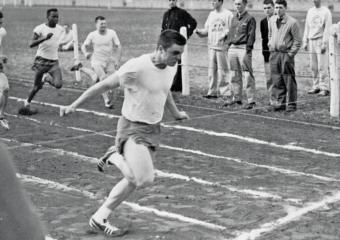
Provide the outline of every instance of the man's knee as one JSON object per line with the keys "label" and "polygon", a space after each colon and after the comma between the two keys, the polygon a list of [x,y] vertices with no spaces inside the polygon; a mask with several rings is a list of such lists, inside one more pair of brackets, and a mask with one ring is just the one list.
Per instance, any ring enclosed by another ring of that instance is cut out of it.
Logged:
{"label": "man's knee", "polygon": [[134,183],[136,187],[140,188],[144,188],[149,186],[153,184],[154,180],[154,173],[147,174],[141,178],[137,179],[134,179]]}

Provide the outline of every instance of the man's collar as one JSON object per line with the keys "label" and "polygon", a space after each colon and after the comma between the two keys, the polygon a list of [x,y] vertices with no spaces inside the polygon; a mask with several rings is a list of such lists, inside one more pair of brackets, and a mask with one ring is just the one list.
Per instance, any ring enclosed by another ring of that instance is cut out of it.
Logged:
{"label": "man's collar", "polygon": [[240,14],[238,13],[237,12],[237,16],[239,19],[245,16],[247,12],[246,9],[244,12]]}

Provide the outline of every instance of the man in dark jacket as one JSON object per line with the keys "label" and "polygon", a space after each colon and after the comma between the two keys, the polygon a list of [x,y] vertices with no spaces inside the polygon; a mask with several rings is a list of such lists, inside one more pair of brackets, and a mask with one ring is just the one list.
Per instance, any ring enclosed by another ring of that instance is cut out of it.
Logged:
{"label": "man in dark jacket", "polygon": [[[169,0],[169,5],[170,9],[164,13],[162,24],[162,31],[166,30],[167,29],[171,29],[179,32],[181,27],[186,27],[187,29],[187,36],[188,38],[192,35],[194,30],[196,29],[197,23],[195,19],[186,11],[182,9],[177,7],[177,0]],[[172,93],[173,92],[182,92],[182,88],[181,67],[181,60],[180,62],[179,60],[178,65],[179,63],[177,73],[174,78],[173,84],[171,88]]]}

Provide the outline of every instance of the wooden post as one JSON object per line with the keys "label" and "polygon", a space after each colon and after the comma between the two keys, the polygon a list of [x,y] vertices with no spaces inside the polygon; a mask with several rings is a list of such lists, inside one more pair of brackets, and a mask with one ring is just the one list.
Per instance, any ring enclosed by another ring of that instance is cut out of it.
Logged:
{"label": "wooden post", "polygon": [[331,97],[330,106],[330,116],[333,117],[339,117],[339,86],[338,71],[337,58],[338,46],[336,38],[332,35],[330,35],[329,42],[329,55],[330,75],[330,90],[331,94],[330,99]]}
{"label": "wooden post", "polygon": [[111,9],[111,0],[108,0],[108,9]]}
{"label": "wooden post", "polygon": [[[187,43],[184,47],[184,52],[183,52],[181,57],[182,71],[182,94],[185,95],[190,95],[189,75],[188,64],[188,50]],[[183,35],[187,40],[187,28],[185,27],[181,27],[180,31],[181,35]]]}
{"label": "wooden post", "polygon": [[[74,53],[75,65],[79,64],[80,63],[79,56],[79,46],[77,26],[78,25],[74,24],[72,25],[73,35],[73,41]],[[81,75],[79,70],[77,71],[75,71],[76,81],[76,82],[80,82],[81,80]]]}

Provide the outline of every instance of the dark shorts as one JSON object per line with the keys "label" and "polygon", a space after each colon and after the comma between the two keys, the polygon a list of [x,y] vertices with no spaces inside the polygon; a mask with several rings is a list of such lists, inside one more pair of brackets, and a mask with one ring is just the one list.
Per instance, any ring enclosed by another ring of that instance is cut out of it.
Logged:
{"label": "dark shorts", "polygon": [[148,147],[154,161],[155,154],[159,146],[160,136],[160,124],[149,124],[138,122],[134,122],[130,121],[123,116],[121,116],[118,122],[117,128],[116,143],[116,147],[119,153],[123,154],[124,145],[129,138],[133,139],[137,144],[141,144]]}
{"label": "dark shorts", "polygon": [[38,73],[50,73],[58,69],[59,69],[59,64],[58,60],[52,60],[43,58],[39,56],[36,56],[36,57],[33,64],[32,69],[34,71]]}

